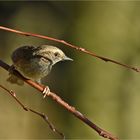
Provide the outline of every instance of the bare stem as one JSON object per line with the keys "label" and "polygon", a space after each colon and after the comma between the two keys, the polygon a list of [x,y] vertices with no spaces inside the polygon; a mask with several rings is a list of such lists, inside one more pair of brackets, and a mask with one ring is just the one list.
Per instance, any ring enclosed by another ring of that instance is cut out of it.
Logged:
{"label": "bare stem", "polygon": [[106,62],[110,62],[124,67],[132,70],[138,72],[140,72],[140,69],[136,67],[131,66],[124,64],[112,59],[106,57],[100,56],[92,52],[91,51],[81,47],[79,47],[75,45],[73,45],[63,40],[58,39],[42,35],[32,33],[26,32],[25,32],[18,30],[13,29],[2,26],[0,26],[0,29],[3,30],[15,33],[22,35],[28,36],[32,36],[35,37],[49,40],[61,43],[67,46],[77,50],[81,52],[85,53],[94,57],[102,60]]}
{"label": "bare stem", "polygon": [[[59,96],[52,92],[51,92],[48,94],[46,95],[50,97],[60,105],[70,112],[76,117],[89,126],[94,130],[101,136],[105,138],[107,138],[111,140],[117,140],[119,139],[108,132],[104,130],[92,122],[86,117],[81,113],[73,107],[71,106],[59,97]],[[38,93],[41,93],[41,95],[44,89],[44,86],[34,82],[31,80],[25,78],[21,75],[20,74],[18,71],[14,70],[13,73],[15,75],[21,79],[25,81],[23,82],[25,82],[39,91],[41,91]],[[10,66],[1,60],[0,61],[0,66],[3,68],[8,71],[10,67]],[[20,105],[24,108],[24,105],[23,107],[21,103]]]}
{"label": "bare stem", "polygon": [[64,139],[65,139],[65,137],[63,133],[62,133],[54,127],[54,126],[49,120],[47,116],[48,115],[46,115],[43,113],[38,112],[26,106],[16,97],[16,93],[14,91],[10,90],[9,90],[5,87],[1,85],[0,84],[0,88],[5,89],[3,90],[7,91],[7,93],[11,95],[16,101],[25,111],[29,111],[39,116],[46,122],[48,123],[46,124],[48,124],[50,129],[54,132],[58,134]]}

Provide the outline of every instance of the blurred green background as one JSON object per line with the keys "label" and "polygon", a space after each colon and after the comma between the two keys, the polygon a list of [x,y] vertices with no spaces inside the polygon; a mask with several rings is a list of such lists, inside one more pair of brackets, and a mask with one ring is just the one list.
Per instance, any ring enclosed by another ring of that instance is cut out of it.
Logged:
{"label": "blurred green background", "polygon": [[[15,2],[8,2],[0,1],[0,25],[28,32],[36,33],[65,40],[78,46],[83,47],[97,53],[97,54],[108,57],[133,66],[140,66],[140,2],[136,1],[83,1],[45,1],[39,2],[35,1]],[[140,109],[139,111],[140,103],[140,74],[135,72],[110,63],[106,63],[100,60],[79,52],[59,43],[32,37],[27,37],[0,30],[0,58],[9,64],[12,64],[10,57],[13,50],[18,47],[24,45],[33,45],[37,46],[43,44],[50,44],[59,47],[70,57],[74,59],[74,62],[66,62],[58,63],[53,69],[50,75],[44,80],[51,90],[55,92],[59,95],[66,101],[75,107],[89,118],[90,120],[119,137],[123,139],[140,139]],[[14,90],[21,101],[25,103],[28,106],[39,111],[47,114],[49,118],[61,132],[65,133],[66,138],[73,139],[99,139],[100,137],[90,128],[76,118],[63,108],[49,98],[43,100],[41,95],[33,88],[26,84],[23,86],[12,85],[6,82],[6,78],[8,77],[8,73],[1,68],[0,71],[0,83],[10,89]],[[44,121],[37,116],[31,113],[23,111],[12,98],[1,89],[0,90],[0,139],[56,139],[60,137],[52,132]]]}

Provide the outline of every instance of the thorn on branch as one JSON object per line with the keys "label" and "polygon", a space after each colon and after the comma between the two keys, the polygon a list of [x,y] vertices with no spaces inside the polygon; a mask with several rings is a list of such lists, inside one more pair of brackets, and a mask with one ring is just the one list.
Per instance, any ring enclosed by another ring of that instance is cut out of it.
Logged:
{"label": "thorn on branch", "polygon": [[59,133],[57,134],[61,135],[62,138],[65,139],[65,135],[56,129],[52,123],[51,123],[46,115],[42,113],[42,115],[41,115],[48,124],[51,130],[54,132]]}
{"label": "thorn on branch", "polygon": [[29,109],[25,106],[22,108],[26,111],[29,111]]}
{"label": "thorn on branch", "polygon": [[15,98],[16,96],[15,91],[14,93],[11,89],[10,92]]}
{"label": "thorn on branch", "polygon": [[79,51],[85,51],[85,49],[80,47],[79,49],[78,47]]}
{"label": "thorn on branch", "polygon": [[109,133],[103,130],[98,134],[101,136],[108,139],[113,140],[120,140],[116,137],[111,137],[113,136]]}

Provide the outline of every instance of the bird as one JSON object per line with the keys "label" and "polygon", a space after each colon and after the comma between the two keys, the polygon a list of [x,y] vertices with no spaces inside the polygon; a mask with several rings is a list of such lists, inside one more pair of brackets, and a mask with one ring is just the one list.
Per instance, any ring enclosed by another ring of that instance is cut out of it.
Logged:
{"label": "bird", "polygon": [[13,63],[9,71],[9,75],[10,75],[7,80],[9,82],[14,84],[23,85],[24,83],[23,81],[14,75],[12,73],[13,69],[17,70],[21,75],[28,79],[30,79],[41,84],[41,79],[47,76],[50,72],[53,66],[54,65],[59,62],[62,61],[68,60],[72,61],[74,60],[68,57],[67,57],[63,51],[57,47],[50,45],[43,45],[37,46],[39,47],[28,45],[24,45],[26,46],[22,46],[14,50],[11,56],[12,61]]}

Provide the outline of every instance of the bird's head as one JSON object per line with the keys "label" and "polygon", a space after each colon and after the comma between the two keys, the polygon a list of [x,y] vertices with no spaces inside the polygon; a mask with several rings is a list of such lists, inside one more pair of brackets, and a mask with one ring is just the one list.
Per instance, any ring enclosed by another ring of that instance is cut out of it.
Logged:
{"label": "bird's head", "polygon": [[45,58],[49,60],[50,62],[51,60],[52,65],[56,64],[58,62],[68,60],[72,61],[74,60],[70,58],[65,55],[63,51],[56,47],[48,45],[42,45],[38,47],[37,46],[35,53],[34,51],[34,55],[37,55]]}

